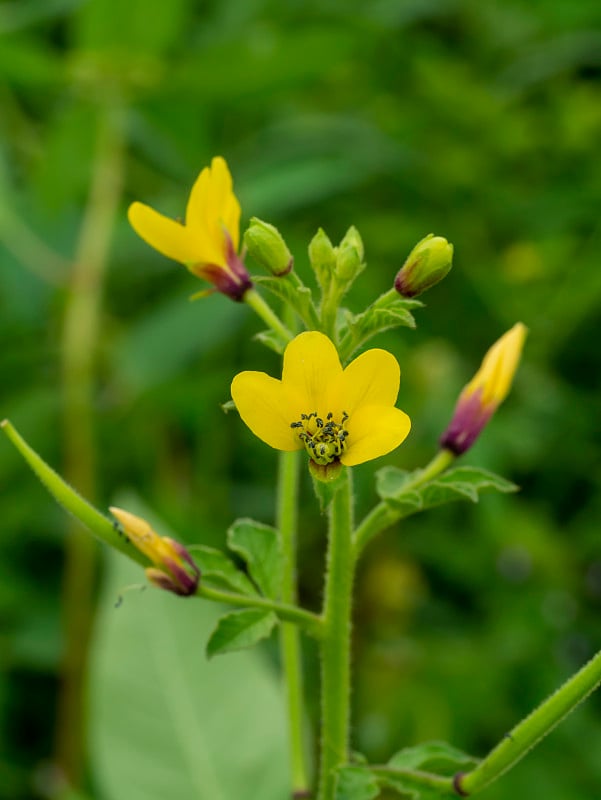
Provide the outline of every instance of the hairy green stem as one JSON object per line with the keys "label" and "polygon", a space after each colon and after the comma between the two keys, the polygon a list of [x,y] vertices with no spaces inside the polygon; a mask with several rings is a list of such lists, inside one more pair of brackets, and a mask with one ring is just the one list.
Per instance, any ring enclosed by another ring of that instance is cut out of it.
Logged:
{"label": "hairy green stem", "polygon": [[310,635],[320,639],[323,634],[323,622],[319,616],[297,606],[276,602],[264,597],[243,595],[203,585],[201,580],[195,594],[206,599],[239,607],[258,608],[273,611],[280,619],[301,627]]}
{"label": "hairy green stem", "polygon": [[353,520],[353,502],[350,470],[346,467],[340,485],[330,504],[330,522],[323,618],[325,627],[321,647],[321,666],[322,670],[320,768],[318,800],[333,800],[335,788],[335,769],[349,760],[350,696],[350,665],[353,574],[353,554],[351,536]]}
{"label": "hairy green stem", "polygon": [[[402,516],[392,505],[382,501],[365,517],[356,529],[353,535],[353,543],[355,559],[357,559],[365,547],[377,534],[391,525]],[[428,482],[447,469],[454,460],[456,456],[448,450],[442,448],[424,469],[417,472],[414,477],[403,486],[403,492],[408,492]]]}
{"label": "hairy green stem", "polygon": [[[99,109],[97,148],[93,166],[89,196],[76,248],[65,309],[62,345],[63,407],[63,430],[65,453],[65,477],[85,496],[93,498],[95,494],[96,466],[93,418],[94,377],[103,282],[114,224],[120,198],[123,169],[123,147],[120,111],[113,105]],[[63,678],[58,700],[56,758],[73,786],[79,785],[82,770],[84,749],[83,688],[87,649],[93,613],[93,598],[96,552],[93,542],[74,524],[69,531],[66,542],[62,592],[63,621],[65,642],[61,671]]]}
{"label": "hairy green stem", "polygon": [[251,288],[246,291],[243,297],[244,302],[255,311],[260,318],[274,331],[284,344],[290,341],[293,337],[291,333],[260,294],[256,290]]}
{"label": "hairy green stem", "polygon": [[[301,643],[298,629],[294,625],[283,624],[280,629],[280,651],[285,684],[288,716],[288,731],[292,786],[293,793],[299,794],[308,791],[310,784],[308,758],[305,735]],[[279,460],[277,510],[277,526],[279,531],[283,562],[281,598],[284,603],[295,605],[298,599],[297,584],[297,532],[299,465],[299,452],[280,452]]]}
{"label": "hairy green stem", "polygon": [[456,776],[455,783],[458,794],[468,796],[480,791],[498,778],[524,756],[580,703],[601,684],[601,652],[596,655],[527,717],[515,726],[473,771]]}

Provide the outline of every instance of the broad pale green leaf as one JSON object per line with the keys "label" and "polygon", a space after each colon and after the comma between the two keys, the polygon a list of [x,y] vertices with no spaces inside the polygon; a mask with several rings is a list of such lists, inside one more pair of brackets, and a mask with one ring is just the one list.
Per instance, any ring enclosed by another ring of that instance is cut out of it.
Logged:
{"label": "broad pale green leaf", "polygon": [[116,554],[109,559],[90,656],[90,758],[97,798],[110,800],[228,800],[252,796],[266,800],[281,800],[289,795],[284,705],[277,675],[258,649],[229,655],[214,662],[207,661],[203,645],[221,610],[212,603],[195,597],[183,598],[153,588],[125,593],[119,609],[114,603],[125,587],[139,581],[140,569]]}
{"label": "broad pale green leaf", "polygon": [[282,277],[262,276],[253,278],[257,284],[265,288],[291,307],[310,330],[319,328],[319,321],[313,301],[311,290],[303,284],[295,273]]}
{"label": "broad pale green leaf", "polygon": [[261,640],[269,636],[274,626],[277,622],[277,618],[273,612],[261,609],[247,609],[231,612],[221,617],[207,644],[206,652],[209,658],[215,655],[251,647]]}
{"label": "broad pale green leaf", "polygon": [[419,471],[409,472],[392,467],[385,467],[376,474],[376,488],[380,497],[394,508],[397,516],[400,512],[402,518],[423,510],[457,500],[468,500],[478,502],[480,492],[490,490],[506,493],[516,491],[518,487],[511,482],[484,469],[466,466],[451,469],[436,479],[416,488],[410,488],[415,478],[419,476]]}
{"label": "broad pale green leaf", "polygon": [[187,547],[201,571],[201,580],[248,595],[258,595],[257,591],[244,572],[238,569],[228,556],[216,549],[203,545],[192,545]]}
{"label": "broad pale green leaf", "polygon": [[432,741],[408,748],[404,748],[393,756],[389,762],[389,766],[404,770],[421,770],[441,775],[451,776],[460,770],[473,769],[478,762],[473,757],[445,742],[439,741]]}
{"label": "broad pale green leaf", "polygon": [[355,315],[346,312],[346,322],[342,329],[340,350],[342,359],[346,360],[364,343],[377,334],[383,331],[400,326],[415,328],[416,324],[411,310],[422,306],[421,301],[405,299],[393,290],[383,295],[362,313]]}
{"label": "broad pale green leaf", "polygon": [[374,800],[380,796],[380,791],[377,779],[374,775],[368,768],[361,766],[344,766],[338,770],[336,781],[335,796],[335,800]]}
{"label": "broad pale green leaf", "polygon": [[280,591],[283,565],[278,533],[274,528],[247,518],[236,520],[228,531],[228,547],[244,559],[248,567],[249,573],[263,594],[273,599],[277,599]]}

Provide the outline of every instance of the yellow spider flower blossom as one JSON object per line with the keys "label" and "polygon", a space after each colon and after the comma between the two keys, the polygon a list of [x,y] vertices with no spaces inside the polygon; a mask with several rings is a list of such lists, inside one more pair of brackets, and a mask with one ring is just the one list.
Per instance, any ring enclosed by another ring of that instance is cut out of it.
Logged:
{"label": "yellow spider flower blossom", "polygon": [[189,596],[196,592],[200,575],[200,571],[183,545],[169,537],[160,537],[145,520],[129,512],[112,506],[110,511],[119,523],[122,532],[135,547],[156,566],[145,569],[147,577],[152,584],[181,596]]}
{"label": "yellow spider flower blossom", "polygon": [[242,260],[237,254],[239,242],[240,205],[233,191],[231,175],[225,160],[219,156],[212,159],[211,166],[203,169],[194,184],[189,197],[184,224],[166,217],[143,203],[133,202],[128,209],[128,218],[135,231],[152,247],[164,255],[182,263],[194,274],[212,283],[217,290],[238,301],[253,284]]}
{"label": "yellow spider flower blossom", "polygon": [[335,345],[321,332],[304,332],[293,339],[285,349],[282,378],[278,380],[262,372],[245,371],[234,377],[231,388],[232,397],[242,419],[255,435],[275,449],[289,451],[305,448],[314,463],[321,466],[336,463],[353,466],[386,454],[401,444],[410,431],[410,418],[395,406],[399,389],[400,369],[394,355],[380,349],[368,350],[343,369]]}
{"label": "yellow spider flower blossom", "polygon": [[440,441],[441,446],[457,455],[464,453],[473,443],[496,409],[506,397],[511,387],[513,378],[518,366],[528,329],[521,323],[517,323],[498,340],[488,351],[484,357],[481,367],[472,379],[464,388],[459,398],[451,421]]}

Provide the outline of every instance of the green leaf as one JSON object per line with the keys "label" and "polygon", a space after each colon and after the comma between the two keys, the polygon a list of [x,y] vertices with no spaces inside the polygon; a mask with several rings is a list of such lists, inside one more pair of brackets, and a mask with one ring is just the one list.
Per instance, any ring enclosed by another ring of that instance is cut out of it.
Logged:
{"label": "green leaf", "polygon": [[278,534],[274,528],[245,518],[235,521],[228,531],[227,538],[229,548],[243,558],[254,581],[264,595],[273,599],[277,599],[279,595],[282,577],[283,563]]}
{"label": "green leaf", "polygon": [[437,741],[432,741],[408,748],[404,748],[393,756],[388,763],[390,767],[402,770],[422,770],[441,775],[453,776],[457,771],[475,768],[478,761],[471,756],[445,742]]}
{"label": "green leaf", "polygon": [[276,332],[272,330],[265,330],[256,334],[252,337],[268,348],[280,355],[283,353],[286,344]]}
{"label": "green leaf", "polygon": [[237,568],[228,556],[216,549],[203,545],[191,545],[187,548],[194,555],[194,559],[201,572],[201,581],[215,584],[220,587],[225,587],[244,594],[256,596],[258,593],[246,574]]}
{"label": "green leaf", "polygon": [[[127,800],[228,800],[247,797],[249,785],[259,800],[280,800],[288,795],[286,724],[278,676],[257,650],[234,653],[216,663],[207,661],[201,645],[218,618],[218,607],[195,597],[183,598],[155,589],[127,592],[118,610],[114,602],[125,586],[139,581],[139,569],[116,555],[109,559],[91,647],[89,689],[90,757],[96,796],[108,800],[123,800],[125,786]],[[147,517],[144,509],[133,509]]]}
{"label": "green leaf", "polygon": [[368,768],[360,766],[344,766],[338,770],[336,780],[334,800],[374,800],[380,796],[380,792],[378,782],[375,776]]}
{"label": "green leaf", "polygon": [[506,493],[517,491],[518,487],[511,482],[489,471],[479,468],[466,466],[451,469],[435,479],[421,486],[410,488],[413,481],[419,477],[420,471],[409,472],[393,467],[385,467],[376,474],[376,487],[379,497],[393,507],[397,516],[403,518],[417,512],[457,500],[467,500],[478,502],[480,492],[490,490]]}
{"label": "green leaf", "polygon": [[340,347],[341,357],[343,361],[347,360],[362,344],[380,332],[400,326],[415,328],[416,324],[410,310],[423,306],[420,301],[402,298],[394,289],[384,294],[362,313],[354,315],[347,311],[345,312],[346,320],[341,331],[341,343]]}
{"label": "green leaf", "polygon": [[231,612],[221,617],[209,639],[206,650],[207,657],[211,658],[215,655],[251,647],[264,638],[268,637],[277,621],[275,614],[269,610],[257,609],[247,609]]}
{"label": "green leaf", "polygon": [[289,275],[281,277],[265,276],[253,277],[254,281],[259,285],[264,287],[291,307],[310,330],[319,328],[319,320],[313,300],[310,288],[305,286],[295,273],[290,273]]}

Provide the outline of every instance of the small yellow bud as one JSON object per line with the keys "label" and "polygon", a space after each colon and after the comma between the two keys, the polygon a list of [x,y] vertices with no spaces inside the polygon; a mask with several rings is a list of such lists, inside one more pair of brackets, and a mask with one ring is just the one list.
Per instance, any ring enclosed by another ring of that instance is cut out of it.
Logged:
{"label": "small yellow bud", "polygon": [[521,323],[517,323],[508,331],[487,351],[480,368],[472,379],[464,388],[460,395],[451,421],[440,441],[442,447],[458,455],[469,449],[498,406],[502,403],[509,391],[520,360],[521,354],[527,333],[527,328]]}
{"label": "small yellow bud", "polygon": [[276,276],[282,276],[290,272],[293,266],[294,260],[283,238],[276,227],[253,216],[244,235],[244,242],[249,253],[256,262],[267,271]]}
{"label": "small yellow bud", "polygon": [[445,238],[430,233],[414,247],[395,279],[394,285],[396,289],[402,296],[410,298],[419,295],[439,282],[448,274],[452,267],[453,247]]}

